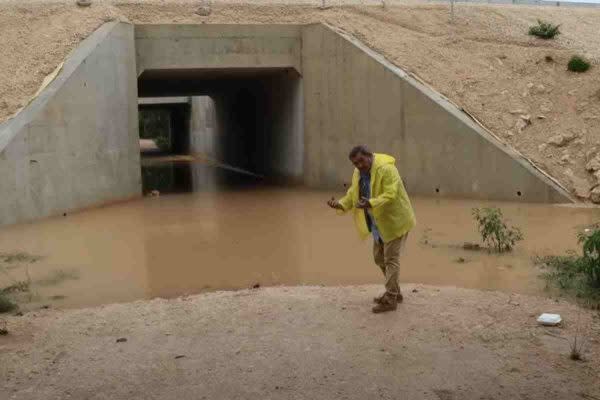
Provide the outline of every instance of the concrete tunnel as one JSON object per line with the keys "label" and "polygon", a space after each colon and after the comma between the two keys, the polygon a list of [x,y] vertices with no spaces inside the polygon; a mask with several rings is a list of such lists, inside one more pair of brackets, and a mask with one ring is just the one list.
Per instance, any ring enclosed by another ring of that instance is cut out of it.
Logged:
{"label": "concrete tunnel", "polygon": [[[175,130],[180,137],[174,138],[175,154],[199,154],[264,177],[274,181],[298,181],[302,173],[303,149],[302,87],[300,75],[292,68],[226,68],[222,69],[179,69],[145,70],[138,79],[138,95],[140,99],[153,98],[153,105],[143,104],[143,108],[160,107],[160,97],[188,97],[188,113],[176,112],[179,129]],[[180,110],[182,106],[171,105],[174,111]]]}
{"label": "concrete tunnel", "polygon": [[[139,197],[142,193],[138,108],[139,97],[191,96],[188,137],[180,140],[177,151],[209,155],[225,163],[273,178],[300,183],[309,188],[341,191],[351,172],[347,157],[348,149],[361,142],[394,156],[410,195],[552,203],[573,202],[573,197],[563,187],[516,151],[500,142],[495,136],[436,91],[351,36],[324,24],[294,25],[134,25],[115,21],[106,23],[78,45],[59,68],[56,75],[23,110],[0,126],[0,225],[23,222],[93,206]],[[200,180],[208,183],[210,175]]]}

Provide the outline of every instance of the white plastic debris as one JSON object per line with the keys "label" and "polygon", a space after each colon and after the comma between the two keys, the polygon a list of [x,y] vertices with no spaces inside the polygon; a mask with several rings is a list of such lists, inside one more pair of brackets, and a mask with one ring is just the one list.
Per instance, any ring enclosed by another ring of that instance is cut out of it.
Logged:
{"label": "white plastic debris", "polygon": [[562,320],[560,315],[558,314],[542,313],[537,319],[538,322],[543,325],[550,326],[554,326],[559,324]]}

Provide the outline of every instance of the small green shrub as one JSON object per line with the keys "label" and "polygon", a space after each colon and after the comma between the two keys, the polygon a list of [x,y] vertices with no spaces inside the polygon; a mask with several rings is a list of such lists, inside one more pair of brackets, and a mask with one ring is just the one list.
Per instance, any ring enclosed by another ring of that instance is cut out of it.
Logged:
{"label": "small green shrub", "polygon": [[551,39],[560,34],[560,30],[559,29],[560,25],[555,25],[551,23],[543,21],[538,19],[538,24],[530,27],[529,30],[529,35],[535,36],[544,39]]}
{"label": "small green shrub", "polygon": [[6,295],[2,294],[0,294],[0,313],[6,313],[15,310],[17,307],[17,305],[9,299]]}
{"label": "small green shrub", "polygon": [[589,231],[579,234],[579,242],[582,246],[582,256],[580,256],[573,251],[563,256],[548,256],[535,258],[533,262],[544,266],[550,270],[544,273],[545,278],[555,286],[566,293],[575,297],[581,303],[588,307],[600,309],[600,228],[596,227]]}
{"label": "small green shrub", "polygon": [[600,289],[600,229],[596,229],[590,232],[589,234],[585,232],[579,235],[579,241],[582,245],[583,255],[581,265],[581,269],[585,276],[590,286],[594,288]]}
{"label": "small green shrub", "polygon": [[478,230],[482,237],[483,242],[490,248],[500,253],[511,251],[518,241],[523,240],[523,236],[519,228],[513,226],[509,228],[505,221],[501,210],[497,208],[474,208],[472,212],[478,226]]}
{"label": "small green shrub", "polygon": [[583,58],[579,56],[573,56],[570,60],[567,67],[569,71],[576,72],[583,72],[587,71],[590,67],[591,65],[588,61]]}

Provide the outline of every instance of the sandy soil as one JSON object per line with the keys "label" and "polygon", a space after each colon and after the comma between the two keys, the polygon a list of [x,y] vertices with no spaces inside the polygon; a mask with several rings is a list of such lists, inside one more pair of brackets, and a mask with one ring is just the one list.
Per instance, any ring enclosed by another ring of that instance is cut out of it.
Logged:
{"label": "sandy soil", "polygon": [[[72,1],[45,3],[26,1],[0,1],[0,52],[0,121],[17,112],[37,90],[44,77],[52,71],[78,42],[105,21],[119,18],[138,23],[304,23],[320,21],[329,23],[354,35],[389,58],[392,62],[415,74],[474,116],[500,138],[516,148],[568,188],[585,197],[599,179],[584,169],[600,148],[600,75],[597,68],[600,57],[598,30],[600,23],[600,9],[582,8],[472,5],[457,4],[454,23],[449,20],[448,6],[441,4],[395,4],[385,9],[375,6],[356,5],[319,10],[313,6],[266,5],[267,1],[252,1],[252,6],[217,2],[210,17],[193,14],[198,1],[125,0],[118,2],[96,0],[91,8],[78,9]],[[545,41],[526,36],[527,29],[539,18],[562,24],[562,34],[554,41]],[[594,66],[587,74],[577,74],[566,71],[566,63],[572,54],[582,54],[590,59]],[[566,135],[565,144],[559,146],[548,144],[549,138],[559,135]]]}
{"label": "sandy soil", "polygon": [[[5,399],[352,399],[594,399],[600,397],[600,319],[592,313],[568,303],[533,297],[455,288],[405,285],[406,300],[396,312],[380,315],[370,313],[370,297],[378,293],[379,286],[272,288],[234,292],[218,292],[170,300],[160,299],[77,310],[43,310],[8,319],[9,336],[0,337],[0,398]],[[578,362],[568,359],[569,345],[579,328],[586,340],[585,361]],[[539,327],[534,319],[541,312],[558,312],[564,317],[564,327]]]}

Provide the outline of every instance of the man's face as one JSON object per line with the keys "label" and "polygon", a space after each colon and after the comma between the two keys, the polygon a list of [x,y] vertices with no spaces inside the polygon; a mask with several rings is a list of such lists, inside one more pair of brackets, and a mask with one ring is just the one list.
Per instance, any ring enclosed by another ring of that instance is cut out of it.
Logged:
{"label": "man's face", "polygon": [[361,172],[366,172],[370,171],[371,166],[372,162],[372,158],[370,156],[360,153],[357,154],[357,155],[351,158],[350,159],[354,166]]}

